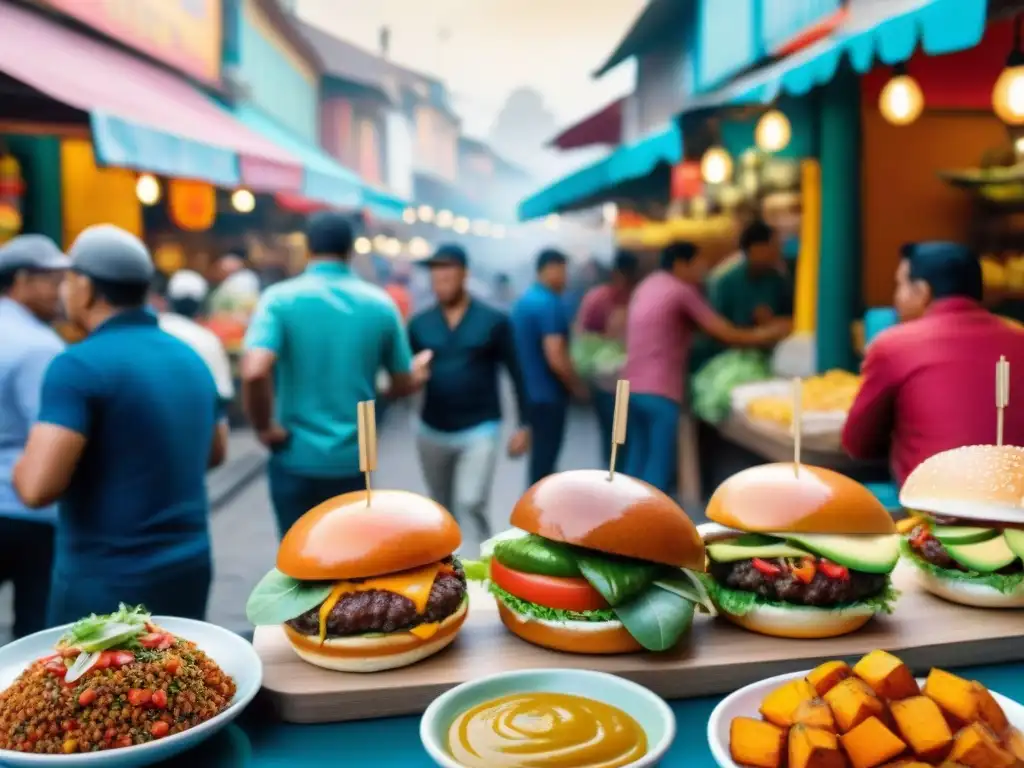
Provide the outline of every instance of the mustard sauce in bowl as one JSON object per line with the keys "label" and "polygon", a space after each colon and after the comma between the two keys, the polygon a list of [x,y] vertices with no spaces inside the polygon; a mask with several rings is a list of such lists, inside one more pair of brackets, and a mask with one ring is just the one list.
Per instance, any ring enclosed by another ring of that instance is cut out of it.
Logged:
{"label": "mustard sauce in bowl", "polygon": [[624,711],[605,703],[580,696],[553,692],[523,692],[492,699],[466,710],[453,721],[448,732],[448,751],[456,761],[467,768],[619,768],[630,765],[644,756],[648,750],[647,735],[638,722]]}

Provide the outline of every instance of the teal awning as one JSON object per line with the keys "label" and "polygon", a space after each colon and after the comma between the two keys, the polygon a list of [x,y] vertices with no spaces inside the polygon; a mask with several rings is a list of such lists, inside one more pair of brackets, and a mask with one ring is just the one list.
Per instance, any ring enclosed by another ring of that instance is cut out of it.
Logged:
{"label": "teal awning", "polygon": [[247,105],[235,107],[234,113],[243,123],[298,158],[303,164],[303,182],[301,192],[303,196],[311,200],[340,208],[367,208],[376,216],[389,219],[400,218],[408,203],[384,191],[371,186],[362,180],[357,174],[341,165],[321,148],[298,136],[257,109]]}
{"label": "teal awning", "polygon": [[521,222],[611,199],[619,185],[650,175],[660,164],[675,165],[682,160],[683,147],[682,136],[678,123],[674,123],[635,142],[621,146],[609,155],[549,185],[520,203],[518,214]]}
{"label": "teal awning", "polygon": [[851,4],[849,20],[829,37],[801,51],[742,78],[715,92],[692,100],[683,112],[690,112],[723,106],[758,103],[768,104],[783,94],[798,96],[832,80],[845,56],[856,72],[863,74],[878,64],[891,66],[907,61],[920,48],[926,55],[942,55],[972,48],[982,40],[987,20],[987,0],[888,0],[884,2],[864,0]]}

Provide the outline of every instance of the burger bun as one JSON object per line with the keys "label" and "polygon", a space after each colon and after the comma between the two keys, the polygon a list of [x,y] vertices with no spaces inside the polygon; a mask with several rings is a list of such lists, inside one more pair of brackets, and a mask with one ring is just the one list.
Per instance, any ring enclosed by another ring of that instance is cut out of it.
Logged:
{"label": "burger bun", "polygon": [[1024,608],[1024,583],[1017,586],[1014,590],[1004,593],[990,586],[973,582],[965,579],[947,579],[915,567],[914,572],[919,584],[927,591],[943,599],[953,603],[980,608]]}
{"label": "burger bun", "polygon": [[876,613],[875,609],[867,605],[856,605],[841,609],[827,609],[799,606],[789,608],[770,605],[760,605],[742,616],[729,614],[719,610],[721,615],[730,621],[750,631],[765,635],[790,639],[819,639],[835,637],[851,633],[863,627]]}
{"label": "burger bun", "polygon": [[407,631],[400,631],[373,637],[362,636],[339,638],[329,638],[321,645],[318,637],[301,634],[284,624],[285,634],[300,658],[313,665],[334,671],[358,673],[369,673],[404,667],[420,661],[444,649],[454,640],[468,614],[468,600],[464,600],[457,611],[440,623],[438,630],[433,636],[425,640]]}
{"label": "burger bun", "polygon": [[553,650],[570,653],[592,655],[607,655],[638,652],[644,650],[619,621],[597,622],[554,622],[541,620],[519,614],[508,607],[497,597],[499,617],[510,632],[529,643]]}

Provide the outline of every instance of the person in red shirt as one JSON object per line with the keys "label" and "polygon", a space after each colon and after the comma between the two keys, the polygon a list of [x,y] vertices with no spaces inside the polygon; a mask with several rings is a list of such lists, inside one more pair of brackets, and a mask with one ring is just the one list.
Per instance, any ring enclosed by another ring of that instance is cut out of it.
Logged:
{"label": "person in red shirt", "polygon": [[[888,455],[894,478],[899,487],[918,464],[935,454],[962,446],[994,443],[996,438],[995,369],[1001,355],[1010,361],[1011,391],[1024,395],[1024,332],[987,311],[981,304],[983,289],[981,266],[975,254],[965,245],[943,242],[926,242],[905,246],[896,275],[895,305],[902,323],[881,333],[868,347],[862,366],[863,383],[843,429],[843,446],[854,458],[871,459]],[[1012,400],[1005,412],[1004,443],[1024,446],[1024,405],[1015,408]]]}

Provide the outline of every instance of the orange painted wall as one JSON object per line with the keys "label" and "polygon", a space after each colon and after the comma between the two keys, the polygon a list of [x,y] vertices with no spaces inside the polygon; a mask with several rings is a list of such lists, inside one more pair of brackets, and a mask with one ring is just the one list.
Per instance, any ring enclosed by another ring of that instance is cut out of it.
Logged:
{"label": "orange painted wall", "polygon": [[894,277],[900,247],[907,242],[925,240],[963,240],[968,236],[972,205],[966,194],[953,188],[937,177],[937,170],[976,167],[985,150],[1007,143],[1006,127],[990,113],[926,113],[915,123],[905,127],[892,126],[881,117],[873,98],[862,105],[862,158],[863,292],[866,306],[882,306],[891,303]]}

